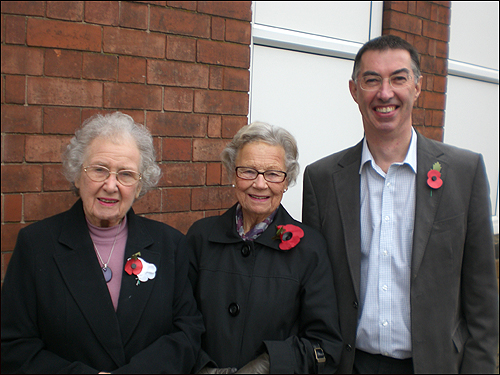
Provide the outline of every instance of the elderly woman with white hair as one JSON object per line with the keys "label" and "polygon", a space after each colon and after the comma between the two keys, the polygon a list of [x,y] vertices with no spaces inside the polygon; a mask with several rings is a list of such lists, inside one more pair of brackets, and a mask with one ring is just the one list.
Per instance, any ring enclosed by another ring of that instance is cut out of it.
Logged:
{"label": "elderly woman with white hair", "polygon": [[196,306],[188,276],[188,259],[183,234],[165,224],[138,216],[131,207],[135,200],[143,195],[159,181],[160,170],[155,161],[155,152],[149,131],[129,116],[118,112],[104,116],[96,115],[85,121],[68,146],[63,161],[64,172],[79,199],[70,210],[33,224],[21,230],[5,278],[2,292],[1,331],[1,373],[17,372],[38,373],[90,373],[105,372],[128,373],[186,373],[191,371],[199,352],[201,334],[204,330],[202,318]]}
{"label": "elderly woman with white hair", "polygon": [[202,313],[207,331],[202,337],[202,349],[196,368],[200,373],[224,373],[232,369],[241,373],[302,373],[333,372],[338,364],[342,346],[338,325],[338,315],[332,275],[324,238],[316,231],[293,219],[281,204],[284,192],[295,183],[299,171],[297,146],[294,137],[282,128],[259,122],[255,122],[242,128],[222,152],[222,161],[234,186],[237,203],[223,215],[202,219],[192,225],[187,235],[190,258],[189,274],[199,308]]}

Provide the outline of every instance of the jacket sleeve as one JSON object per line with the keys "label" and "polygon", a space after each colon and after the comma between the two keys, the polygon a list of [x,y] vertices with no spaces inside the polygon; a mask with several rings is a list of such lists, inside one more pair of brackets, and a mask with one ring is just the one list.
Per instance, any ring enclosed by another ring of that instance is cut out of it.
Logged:
{"label": "jacket sleeve", "polygon": [[174,331],[160,337],[150,345],[132,357],[128,364],[113,371],[113,373],[150,373],[154,372],[167,373],[188,373],[192,370],[198,356],[201,345],[201,336],[204,331],[204,326],[201,314],[197,308],[188,274],[189,265],[186,242],[184,235],[176,250],[175,281],[175,297],[173,307]]}
{"label": "jacket sleeve", "polygon": [[23,373],[97,373],[97,370],[81,362],[71,362],[64,359],[45,348],[37,320],[36,271],[36,245],[25,229],[19,232],[16,245],[8,267],[2,290],[1,303],[1,373],[19,372]]}
{"label": "jacket sleeve", "polygon": [[[323,239],[318,233],[318,240],[309,245],[317,248],[316,252],[306,248],[296,249],[301,251],[308,252],[312,260],[308,264],[302,283],[302,289],[300,295],[301,300],[298,320],[299,324],[298,335],[290,337],[283,341],[264,341],[265,345],[270,357],[270,365],[271,373],[318,373],[318,363],[316,359],[313,344],[318,344],[324,352],[327,360],[323,372],[328,373],[333,373],[339,364],[342,347],[342,342],[339,327],[337,303],[331,266],[326,253],[326,244]],[[312,230],[307,235],[312,236]]]}
{"label": "jacket sleeve", "polygon": [[307,225],[311,226],[317,230],[320,230],[320,219],[319,208],[315,190],[314,189],[314,185],[311,179],[311,171],[309,167],[306,167],[304,174],[303,183],[302,222]]}
{"label": "jacket sleeve", "polygon": [[492,239],[491,210],[489,200],[488,182],[482,156],[479,156],[472,189],[467,220],[467,231],[465,240],[462,271],[461,298],[469,337],[465,342],[461,373],[495,373],[498,344],[498,291],[495,270],[495,263]]}

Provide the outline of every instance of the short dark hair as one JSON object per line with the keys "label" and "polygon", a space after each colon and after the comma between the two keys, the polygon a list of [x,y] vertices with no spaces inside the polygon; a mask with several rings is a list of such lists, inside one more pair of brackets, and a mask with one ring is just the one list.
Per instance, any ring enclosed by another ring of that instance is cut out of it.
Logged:
{"label": "short dark hair", "polygon": [[412,62],[412,68],[416,81],[421,75],[419,54],[415,47],[400,37],[393,35],[384,35],[373,39],[364,44],[355,57],[352,75],[352,80],[355,81],[359,73],[361,60],[362,56],[366,51],[375,50],[381,51],[389,49],[401,49],[409,52]]}

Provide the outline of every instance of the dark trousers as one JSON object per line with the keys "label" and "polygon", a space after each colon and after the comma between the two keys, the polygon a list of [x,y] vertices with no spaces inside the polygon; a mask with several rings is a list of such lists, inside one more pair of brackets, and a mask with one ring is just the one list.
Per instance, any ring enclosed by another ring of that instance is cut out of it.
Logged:
{"label": "dark trousers", "polygon": [[413,366],[412,359],[397,359],[377,354],[372,354],[356,349],[353,371],[354,374],[413,374]]}

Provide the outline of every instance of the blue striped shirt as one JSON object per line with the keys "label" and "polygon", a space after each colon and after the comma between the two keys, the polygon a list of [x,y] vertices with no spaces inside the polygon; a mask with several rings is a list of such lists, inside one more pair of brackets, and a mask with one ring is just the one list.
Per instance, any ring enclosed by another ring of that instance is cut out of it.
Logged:
{"label": "blue striped shirt", "polygon": [[360,168],[361,181],[360,196],[361,210],[360,214],[361,226],[361,254],[360,315],[358,323],[356,343],[357,348],[373,354],[380,354],[400,359],[412,357],[411,334],[410,301],[411,258],[415,210],[417,158],[417,136],[412,128],[412,136],[405,160],[401,163],[393,163],[386,174],[375,162],[370,152],[365,139],[363,143],[362,158]]}

